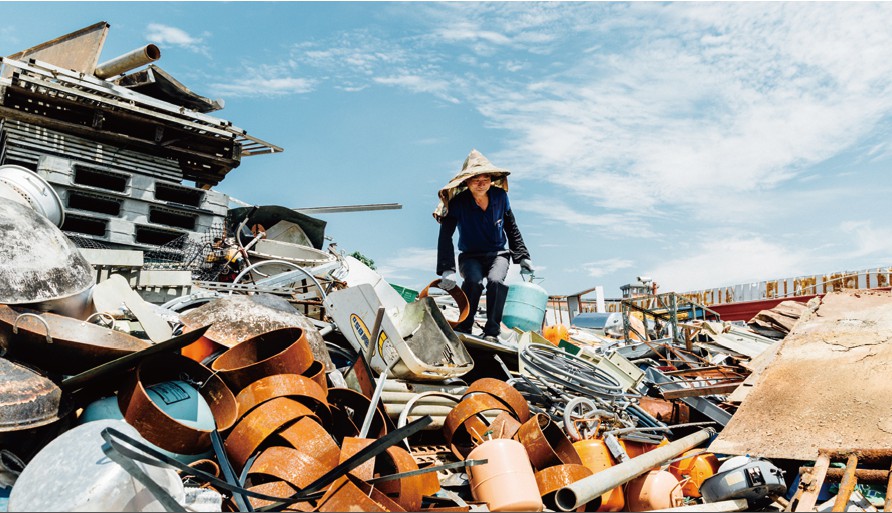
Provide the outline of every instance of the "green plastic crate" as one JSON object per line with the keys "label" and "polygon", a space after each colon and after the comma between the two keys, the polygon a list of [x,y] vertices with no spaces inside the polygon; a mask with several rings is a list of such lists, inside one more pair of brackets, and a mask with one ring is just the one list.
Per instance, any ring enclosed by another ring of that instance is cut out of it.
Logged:
{"label": "green plastic crate", "polygon": [[407,303],[414,302],[417,298],[420,292],[404,287],[398,285],[390,284],[402,297]]}

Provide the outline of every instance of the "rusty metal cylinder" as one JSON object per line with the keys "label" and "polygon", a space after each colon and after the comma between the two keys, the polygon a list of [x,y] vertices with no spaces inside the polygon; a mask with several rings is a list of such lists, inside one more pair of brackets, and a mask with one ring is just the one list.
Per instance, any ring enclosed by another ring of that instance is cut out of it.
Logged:
{"label": "rusty metal cylinder", "polygon": [[155,44],[150,44],[133,50],[127,53],[102,63],[98,65],[94,71],[94,75],[99,78],[104,79],[110,78],[121,74],[125,72],[158,60],[161,55],[160,50]]}

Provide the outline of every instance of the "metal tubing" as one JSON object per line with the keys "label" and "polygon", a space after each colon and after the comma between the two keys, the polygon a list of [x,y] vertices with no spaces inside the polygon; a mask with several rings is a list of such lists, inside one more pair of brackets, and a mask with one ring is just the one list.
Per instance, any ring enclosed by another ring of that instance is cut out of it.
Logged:
{"label": "metal tubing", "polygon": [[629,481],[645,473],[654,467],[660,465],[709,439],[716,431],[711,428],[707,428],[655,449],[566,486],[558,490],[555,495],[556,505],[563,511],[570,511],[578,508],[608,491]]}
{"label": "metal tubing", "polygon": [[387,380],[387,375],[394,365],[401,359],[396,358],[389,363],[380,376],[372,397],[370,401],[370,404],[358,436],[360,438],[366,438],[379,400],[383,390],[385,381]]}
{"label": "metal tubing", "polygon": [[139,48],[100,64],[96,67],[93,74],[100,79],[105,79],[119,75],[125,72],[155,61],[159,59],[161,55],[159,48],[153,44],[149,44],[143,47]]}
{"label": "metal tubing", "polygon": [[883,511],[892,511],[892,468],[890,468],[889,477],[887,483],[886,494],[886,498],[884,506]]}
{"label": "metal tubing", "polygon": [[[388,406],[394,406],[400,404],[405,404],[414,397],[420,394],[419,393],[411,392],[404,392],[388,391],[386,386],[385,389],[381,396],[382,401]],[[456,401],[443,398],[432,397],[428,397],[418,402],[425,404],[449,405],[450,409],[456,404]]]}
{"label": "metal tubing", "polygon": [[[866,484],[875,484],[886,485],[891,475],[889,470],[873,469],[862,469],[860,468],[855,470],[854,476],[856,477],[859,483]],[[845,472],[845,468],[830,468],[826,472],[824,483],[838,483],[843,479]],[[806,473],[811,471],[813,467],[799,467],[799,473]]]}
{"label": "metal tubing", "polygon": [[854,454],[850,454],[848,457],[844,475],[840,483],[839,491],[831,511],[834,512],[841,512],[846,510],[846,507],[857,483],[857,478],[855,472],[858,462],[858,457]]}

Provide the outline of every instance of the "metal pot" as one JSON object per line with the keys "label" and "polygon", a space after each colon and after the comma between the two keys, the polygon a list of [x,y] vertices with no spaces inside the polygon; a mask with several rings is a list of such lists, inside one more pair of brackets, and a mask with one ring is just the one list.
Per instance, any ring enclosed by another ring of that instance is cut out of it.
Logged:
{"label": "metal pot", "polygon": [[96,284],[93,268],[70,239],[48,219],[34,210],[14,201],[0,197],[0,272],[0,304],[25,305],[41,311],[54,311],[79,317],[89,310],[89,291]]}

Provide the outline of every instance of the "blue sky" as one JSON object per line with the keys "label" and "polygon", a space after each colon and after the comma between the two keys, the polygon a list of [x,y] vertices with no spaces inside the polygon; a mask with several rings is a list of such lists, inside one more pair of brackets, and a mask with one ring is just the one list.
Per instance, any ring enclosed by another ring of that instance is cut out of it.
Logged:
{"label": "blue sky", "polygon": [[[197,93],[226,101],[216,115],[286,150],[282,154],[248,157],[216,188],[249,204],[308,207],[400,202],[402,210],[316,215],[328,222],[327,233],[346,252],[357,250],[373,259],[388,282],[419,289],[434,279],[437,226],[432,217],[437,191],[456,173],[470,150],[476,147],[496,165],[511,170],[509,197],[542,284],[551,294],[569,294],[602,284],[608,297],[619,297],[619,286],[649,274],[666,291],[687,291],[776,278],[892,266],[890,121],[892,117],[892,3],[683,3],[195,2],[0,2],[0,54],[7,55],[103,20],[111,25],[100,62],[151,42],[161,48],[160,66]],[[512,265],[509,278],[517,281],[519,266]]]}

